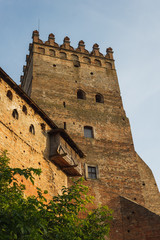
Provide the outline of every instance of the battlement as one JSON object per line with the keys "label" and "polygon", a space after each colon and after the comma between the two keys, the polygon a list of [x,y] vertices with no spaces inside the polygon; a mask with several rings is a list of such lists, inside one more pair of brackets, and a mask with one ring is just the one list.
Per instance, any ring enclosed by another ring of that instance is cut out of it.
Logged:
{"label": "battlement", "polygon": [[107,48],[106,50],[106,54],[104,55],[100,52],[99,45],[96,43],[94,44],[91,52],[90,52],[86,49],[85,48],[85,44],[83,40],[80,40],[77,48],[73,48],[70,44],[70,39],[67,35],[63,40],[63,44],[61,45],[55,42],[55,35],[51,33],[48,37],[48,40],[44,42],[39,38],[39,31],[35,30],[32,35],[33,42],[29,44],[29,55],[26,55],[26,66],[23,66],[23,70],[24,76],[21,76],[21,81],[22,83],[26,75],[32,58],[33,53],[41,54],[43,55],[70,61],[74,61],[73,62],[74,67],[81,67],[81,65],[86,64],[98,67],[100,67],[108,69],[115,69],[113,55],[113,51],[111,47]]}
{"label": "battlement", "polygon": [[78,48],[74,49],[70,44],[70,38],[67,36],[64,38],[63,43],[62,45],[57,44],[55,41],[55,35],[51,33],[48,37],[48,41],[44,42],[39,38],[39,32],[36,30],[34,30],[32,35],[33,43],[38,43],[44,45],[58,48],[59,50],[64,49],[64,50],[68,50],[72,51],[76,53],[81,53],[86,54],[89,56],[94,56],[108,59],[112,59],[113,61],[113,51],[111,47],[107,48],[106,51],[106,55],[103,55],[99,50],[99,46],[96,42],[93,46],[93,48],[91,52],[85,49],[85,44],[83,40],[80,40],[78,44]]}

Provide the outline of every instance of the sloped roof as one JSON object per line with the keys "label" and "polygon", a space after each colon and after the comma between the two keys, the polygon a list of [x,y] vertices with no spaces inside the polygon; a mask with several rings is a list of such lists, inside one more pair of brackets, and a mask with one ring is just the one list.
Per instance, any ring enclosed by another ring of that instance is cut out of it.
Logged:
{"label": "sloped roof", "polygon": [[55,129],[60,132],[60,133],[63,138],[74,150],[80,157],[84,157],[84,154],[72,139],[63,129],[59,129],[58,127],[47,115],[30,97],[21,89],[21,87],[16,84],[4,70],[0,67],[0,78],[2,78],[11,88],[15,90],[17,94],[29,104],[36,113],[40,115],[43,120],[53,129]]}

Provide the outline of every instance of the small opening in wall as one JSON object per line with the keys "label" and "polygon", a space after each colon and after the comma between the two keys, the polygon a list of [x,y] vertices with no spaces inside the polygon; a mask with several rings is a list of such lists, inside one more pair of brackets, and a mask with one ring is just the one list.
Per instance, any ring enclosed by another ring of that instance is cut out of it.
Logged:
{"label": "small opening in wall", "polygon": [[17,110],[15,108],[12,113],[13,118],[14,118],[18,120],[18,116],[19,118]]}
{"label": "small opening in wall", "polygon": [[73,63],[74,67],[80,67],[80,62],[76,60],[74,60]]}
{"label": "small opening in wall", "polygon": [[29,132],[33,134],[34,136],[35,134],[35,129],[33,125],[31,124],[29,128]]}
{"label": "small opening in wall", "polygon": [[128,215],[127,217],[128,221],[130,218]]}
{"label": "small opening in wall", "polygon": [[41,130],[45,131],[45,129],[46,125],[43,123],[41,123]]}
{"label": "small opening in wall", "polygon": [[66,122],[64,122],[64,128],[66,131]]}
{"label": "small opening in wall", "polygon": [[27,114],[27,107],[24,105],[23,104],[22,110],[25,114],[26,116]]}
{"label": "small opening in wall", "polygon": [[64,101],[63,103],[64,109],[66,107],[66,103]]}
{"label": "small opening in wall", "polygon": [[137,200],[135,197],[134,200]]}
{"label": "small opening in wall", "polygon": [[42,165],[40,164],[42,163],[38,162],[39,165]]}
{"label": "small opening in wall", "polygon": [[93,75],[93,72],[90,72],[91,75]]}
{"label": "small opening in wall", "polygon": [[56,67],[56,64],[53,64],[53,67]]}
{"label": "small opening in wall", "polygon": [[132,210],[132,214],[135,214],[134,210],[133,212]]}
{"label": "small opening in wall", "polygon": [[79,89],[78,91],[77,89],[77,99],[81,99],[86,100],[86,94],[83,90]]}
{"label": "small opening in wall", "polygon": [[9,89],[7,92],[7,96],[11,101],[13,99],[13,95],[11,91]]}
{"label": "small opening in wall", "polygon": [[77,80],[75,80],[75,83],[77,83]]}
{"label": "small opening in wall", "polygon": [[142,185],[145,186],[145,183],[143,181]]}
{"label": "small opening in wall", "polygon": [[130,233],[130,230],[128,230],[128,233]]}
{"label": "small opening in wall", "polygon": [[96,102],[100,103],[104,103],[104,98],[102,94],[98,93],[98,95],[97,93],[95,97],[96,101]]}

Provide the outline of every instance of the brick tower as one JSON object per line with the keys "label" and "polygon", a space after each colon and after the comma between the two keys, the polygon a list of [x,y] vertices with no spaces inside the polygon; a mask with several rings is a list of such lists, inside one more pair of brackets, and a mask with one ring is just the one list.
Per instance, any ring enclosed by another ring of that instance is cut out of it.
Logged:
{"label": "brick tower", "polygon": [[[26,59],[26,65],[23,69],[25,75],[21,77],[21,84],[23,89],[49,116],[59,127],[63,128],[67,131],[82,150],[86,156],[82,162],[83,174],[90,189],[91,194],[95,196],[95,205],[106,204],[113,208],[115,218],[111,233],[111,240],[130,239],[152,239],[150,238],[142,238],[141,232],[136,235],[138,231],[130,228],[135,224],[129,223],[130,219],[134,220],[138,218],[135,211],[142,212],[148,216],[160,213],[159,205],[160,207],[159,192],[151,171],[135,152],[131,132],[129,121],[123,108],[114,62],[112,49],[108,48],[105,57],[99,50],[98,44],[93,44],[93,49],[91,53],[86,50],[84,42],[80,41],[76,50],[70,44],[70,39],[66,36],[62,45],[60,46],[56,43],[54,35],[50,34],[46,43],[39,39],[39,31],[33,31],[33,42],[29,47],[30,52]],[[143,229],[141,225],[139,225],[139,231]],[[139,206],[140,210],[137,210]]]}

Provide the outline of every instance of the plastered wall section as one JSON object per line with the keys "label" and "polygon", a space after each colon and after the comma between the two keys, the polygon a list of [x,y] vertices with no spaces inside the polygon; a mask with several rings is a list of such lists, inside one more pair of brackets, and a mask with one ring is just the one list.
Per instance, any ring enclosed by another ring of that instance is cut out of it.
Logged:
{"label": "plastered wall section", "polygon": [[[36,177],[35,181],[35,185],[43,189],[41,190],[48,190],[50,196],[60,193],[62,186],[67,186],[67,178],[65,174],[56,166],[49,160],[49,140],[47,132],[50,128],[42,118],[5,82],[0,78],[0,151],[7,150],[8,152],[8,156],[10,159],[10,165],[13,167],[28,168],[26,167],[40,168],[42,169],[42,173],[40,177]],[[27,182],[27,194],[35,194],[35,188]],[[15,108],[18,113],[18,120],[12,117],[12,113]],[[13,98],[11,101],[6,95],[9,89],[13,94]],[[29,130],[31,123],[35,129],[35,136]],[[24,104],[27,108],[27,115],[21,110]],[[45,131],[41,129],[41,123],[45,124]],[[22,183],[25,179],[21,179]]]}

